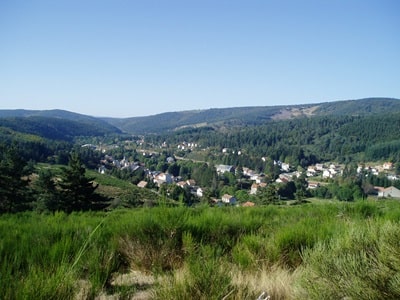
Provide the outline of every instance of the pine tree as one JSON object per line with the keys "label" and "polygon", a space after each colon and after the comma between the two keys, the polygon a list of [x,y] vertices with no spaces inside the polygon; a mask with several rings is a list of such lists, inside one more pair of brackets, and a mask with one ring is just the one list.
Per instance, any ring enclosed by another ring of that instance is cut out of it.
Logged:
{"label": "pine tree", "polygon": [[98,186],[93,184],[93,178],[86,177],[85,173],[86,171],[77,153],[72,153],[69,158],[68,167],[62,168],[61,181],[59,185],[61,189],[60,206],[61,209],[67,212],[78,211],[97,210],[105,208],[108,204],[109,200],[95,192]]}
{"label": "pine tree", "polygon": [[47,169],[44,169],[39,172],[39,177],[34,183],[34,190],[37,196],[36,205],[36,210],[41,211],[49,210],[53,212],[61,209],[60,202],[60,194],[58,190],[57,191],[57,186],[55,180],[53,179],[53,175],[51,171]]}
{"label": "pine tree", "polygon": [[28,209],[31,201],[28,175],[26,167],[27,163],[21,157],[15,147],[6,148],[1,146],[0,151],[0,212],[8,212],[8,213],[20,211]]}

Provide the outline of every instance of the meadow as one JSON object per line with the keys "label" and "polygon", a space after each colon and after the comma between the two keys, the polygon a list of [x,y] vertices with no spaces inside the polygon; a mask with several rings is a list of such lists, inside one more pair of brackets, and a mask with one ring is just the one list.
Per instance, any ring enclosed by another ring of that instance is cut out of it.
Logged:
{"label": "meadow", "polygon": [[160,207],[116,210],[109,212],[101,212],[40,214],[33,212],[0,215],[0,299],[94,299],[100,295],[112,295],[120,299],[130,299],[139,295],[144,299],[255,299],[263,293],[273,299],[400,299],[400,203],[395,201],[360,201],[352,203],[340,202],[291,206],[239,207]]}

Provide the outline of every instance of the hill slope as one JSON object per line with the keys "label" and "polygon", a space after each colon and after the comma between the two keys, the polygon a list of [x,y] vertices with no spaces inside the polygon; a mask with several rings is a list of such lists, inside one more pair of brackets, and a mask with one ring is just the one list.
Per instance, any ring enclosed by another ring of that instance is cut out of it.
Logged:
{"label": "hill slope", "polygon": [[224,127],[256,125],[262,125],[272,120],[283,119],[289,119],[314,116],[337,115],[368,115],[386,113],[390,113],[400,111],[400,100],[391,98],[368,98],[357,100],[350,100],[313,104],[297,105],[275,106],[251,107],[223,108],[219,109],[197,110],[177,112],[169,112],[150,116],[119,119],[113,118],[104,118],[104,120],[126,132],[138,134],[153,133],[160,133],[175,130],[184,127],[198,127],[205,126]]}
{"label": "hill slope", "polygon": [[[283,120],[317,116],[341,115],[356,116],[371,115],[400,112],[400,100],[391,98],[368,98],[357,100],[348,100],[313,104],[269,106],[226,108],[170,112],[150,116],[126,118],[98,118],[61,110],[46,110],[42,111],[28,110],[0,110],[0,126],[5,126],[17,131],[34,134],[39,130],[40,135],[51,138],[65,136],[63,139],[69,139],[74,136],[83,135],[101,135],[125,132],[135,134],[162,133],[188,127],[194,128],[207,126],[217,128],[227,128],[247,126],[262,125],[275,120]],[[45,128],[46,122],[50,128]]]}
{"label": "hill slope", "polygon": [[2,127],[9,128],[17,132],[37,135],[45,138],[59,140],[70,140],[77,136],[99,136],[109,134],[117,134],[122,132],[119,129],[100,119],[92,117],[61,110],[43,111],[13,110],[0,110],[0,126]]}

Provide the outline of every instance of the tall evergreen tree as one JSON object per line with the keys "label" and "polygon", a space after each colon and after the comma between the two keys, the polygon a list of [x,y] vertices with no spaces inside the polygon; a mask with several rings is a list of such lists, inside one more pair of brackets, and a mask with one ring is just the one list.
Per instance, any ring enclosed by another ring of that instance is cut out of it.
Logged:
{"label": "tall evergreen tree", "polygon": [[15,147],[8,147],[2,146],[0,149],[0,212],[15,212],[25,210],[28,208],[31,201],[29,185],[28,173],[26,167],[27,163],[22,158]]}
{"label": "tall evergreen tree", "polygon": [[41,211],[49,210],[53,212],[61,209],[60,202],[60,194],[58,190],[57,191],[57,186],[55,180],[53,179],[53,175],[51,171],[47,169],[44,169],[39,172],[39,178],[34,182],[34,191],[36,195],[36,210]]}
{"label": "tall evergreen tree", "polygon": [[90,178],[85,175],[86,170],[81,161],[77,153],[72,153],[69,158],[68,166],[62,169],[60,186],[61,190],[60,208],[66,212],[77,211],[97,210],[105,208],[108,204],[109,200],[95,192],[98,186],[93,183],[94,178]]}

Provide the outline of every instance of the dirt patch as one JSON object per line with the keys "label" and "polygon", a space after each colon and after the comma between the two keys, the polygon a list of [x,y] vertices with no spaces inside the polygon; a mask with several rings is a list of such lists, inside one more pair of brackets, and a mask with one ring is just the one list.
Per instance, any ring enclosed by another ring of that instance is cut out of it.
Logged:
{"label": "dirt patch", "polygon": [[[138,271],[132,270],[131,272],[124,274],[114,274],[110,284],[111,288],[106,291],[103,291],[94,298],[96,300],[117,300],[121,299],[140,300],[149,300],[154,298],[153,286],[156,282],[154,276]],[[79,280],[77,283],[77,292],[73,299],[76,300],[82,300],[90,298],[91,283],[86,280]]]}
{"label": "dirt patch", "polygon": [[155,282],[154,276],[145,274],[143,272],[137,271],[131,271],[130,273],[124,274],[119,274],[111,281],[111,285],[115,286],[119,286],[138,285],[138,286],[153,285]]}
{"label": "dirt patch", "polygon": [[312,116],[319,106],[315,106],[304,108],[288,108],[280,110],[280,112],[273,116],[272,119],[277,120],[283,120],[290,119],[302,116]]}

